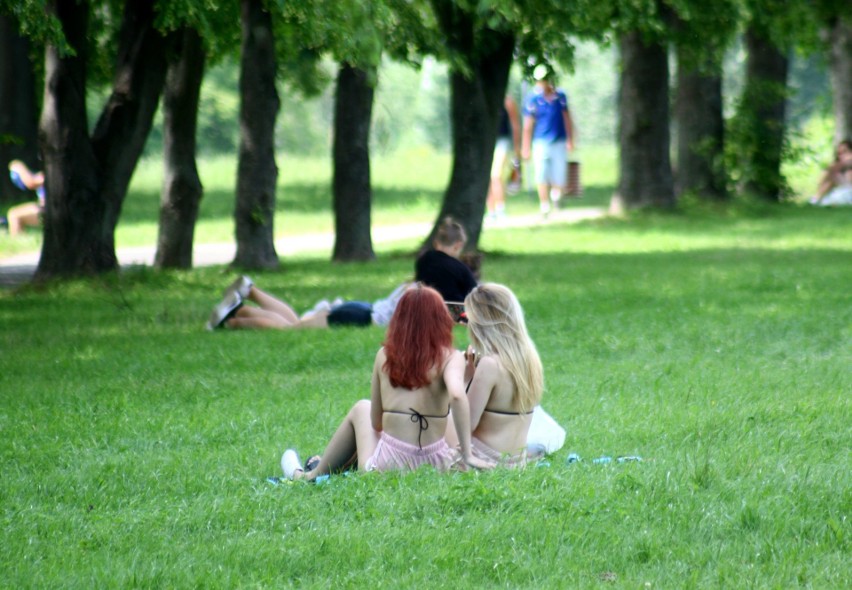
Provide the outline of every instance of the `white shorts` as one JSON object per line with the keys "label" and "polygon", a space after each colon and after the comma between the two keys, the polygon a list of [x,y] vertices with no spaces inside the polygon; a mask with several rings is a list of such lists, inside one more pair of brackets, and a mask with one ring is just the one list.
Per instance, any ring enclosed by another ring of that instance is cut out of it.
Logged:
{"label": "white shorts", "polygon": [[547,140],[534,140],[532,144],[532,156],[535,172],[535,181],[537,185],[548,184],[552,187],[564,188],[566,184],[567,160],[567,148],[566,143],[563,139],[555,142]]}

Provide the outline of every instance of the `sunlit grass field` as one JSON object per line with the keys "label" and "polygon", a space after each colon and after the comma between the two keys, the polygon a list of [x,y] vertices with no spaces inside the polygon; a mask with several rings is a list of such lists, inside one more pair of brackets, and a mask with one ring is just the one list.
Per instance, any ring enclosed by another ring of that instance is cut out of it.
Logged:
{"label": "sunlit grass field", "polygon": [[[0,503],[0,586],[11,588],[426,588],[849,588],[852,582],[850,563],[852,336],[852,211],[742,204],[720,209],[692,204],[675,213],[520,229],[490,229],[483,234],[484,279],[507,284],[517,293],[545,365],[545,407],[568,431],[565,448],[523,472],[373,474],[332,477],[325,485],[271,485],[283,448],[294,445],[304,457],[319,451],[353,402],[368,395],[371,363],[384,335],[380,328],[295,332],[204,332],[202,323],[234,273],[222,267],[160,273],[142,267],[91,281],[0,291]],[[375,263],[338,265],[319,255],[287,257],[279,271],[254,274],[253,279],[303,310],[324,296],[377,300],[412,273],[410,247],[384,244]],[[425,183],[383,167],[373,168],[378,185],[376,222],[431,221],[448,169],[435,162],[435,178]],[[329,228],[327,170],[305,161],[291,168],[290,180],[301,189],[282,207],[278,232]],[[233,163],[206,162],[220,180],[208,180],[199,241],[231,240],[229,193]],[[144,242],[156,215],[156,169],[139,175],[128,200],[120,234],[126,244]],[[612,191],[612,171],[594,181],[595,159],[583,159],[590,202]],[[595,457],[642,456],[642,462],[594,465]],[[465,329],[458,327],[455,345],[466,345]],[[580,463],[565,463],[570,452],[583,457]]]}

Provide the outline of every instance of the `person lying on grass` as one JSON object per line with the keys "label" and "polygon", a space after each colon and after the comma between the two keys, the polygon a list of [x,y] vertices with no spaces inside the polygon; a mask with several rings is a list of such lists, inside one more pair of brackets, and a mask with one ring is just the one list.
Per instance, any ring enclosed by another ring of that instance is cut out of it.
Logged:
{"label": "person lying on grass", "polygon": [[[319,476],[345,469],[356,461],[358,469],[368,471],[411,470],[428,464],[441,472],[456,467],[488,468],[488,464],[471,454],[469,408],[463,385],[464,357],[452,345],[453,322],[440,294],[431,288],[416,283],[403,294],[391,319],[384,345],[376,354],[371,383],[371,399],[356,402],[333,435],[318,463],[306,472],[295,450],[287,449],[282,456],[281,465],[286,478],[312,481]],[[460,449],[451,448],[444,437],[451,409],[454,417]]]}
{"label": "person lying on grass", "polygon": [[[324,299],[320,301],[311,309],[300,315],[290,304],[261,289],[248,276],[240,276],[223,292],[223,300],[214,308],[206,325],[207,331],[219,328],[240,329],[287,329],[328,328],[334,326],[367,326],[372,325],[387,326],[400,297],[411,284],[407,282],[400,285],[387,297],[371,303],[360,301],[346,301],[339,298],[331,302]],[[253,305],[244,305],[250,301]]]}
{"label": "person lying on grass", "polygon": [[[222,301],[214,307],[206,325],[208,330],[226,327],[232,329],[280,329],[325,328],[332,326],[387,326],[400,297],[411,282],[402,283],[387,297],[373,302],[336,300],[332,303],[322,300],[312,309],[300,315],[290,304],[260,289],[249,277],[240,276],[224,291]],[[460,302],[477,284],[475,273],[479,272],[482,257],[472,252],[464,256],[465,263],[460,258],[467,239],[464,228],[448,216],[440,224],[432,248],[420,255],[415,263],[415,280],[438,290],[447,302]]]}
{"label": "person lying on grass", "polygon": [[[506,286],[486,282],[474,289],[464,301],[470,345],[465,355],[467,363],[465,374],[470,415],[458,418],[460,423],[451,428],[449,423],[446,436],[450,445],[456,444],[455,433],[469,422],[472,429],[471,447],[474,456],[493,466],[523,467],[527,460],[527,443],[534,407],[540,403],[543,390],[543,367],[536,348],[528,334],[521,306],[513,292]],[[453,413],[451,423],[457,422]]]}

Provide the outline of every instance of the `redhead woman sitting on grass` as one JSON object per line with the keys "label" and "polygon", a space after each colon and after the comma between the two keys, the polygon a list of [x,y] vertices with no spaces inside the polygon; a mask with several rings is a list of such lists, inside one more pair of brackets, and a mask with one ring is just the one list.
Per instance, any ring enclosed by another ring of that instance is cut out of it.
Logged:
{"label": "redhead woman sitting on grass", "polygon": [[[377,353],[373,369],[370,400],[357,401],[334,434],[316,465],[307,471],[303,468],[295,451],[289,448],[282,456],[281,465],[286,478],[312,480],[320,476],[343,469],[357,461],[358,469],[369,471],[412,470],[422,465],[431,465],[439,471],[446,471],[456,466],[484,468],[489,465],[471,455],[469,410],[463,384],[464,362],[463,355],[452,347],[453,322],[439,293],[431,288],[416,284],[403,294],[391,319],[384,346]],[[454,416],[460,449],[450,448],[444,437],[451,408]]]}
{"label": "redhead woman sitting on grass", "polygon": [[[470,415],[461,417],[454,430],[469,422],[472,428],[471,444],[473,455],[485,461],[491,466],[523,467],[527,460],[527,441],[534,409],[541,401],[543,389],[543,369],[536,347],[528,335],[521,306],[512,291],[503,285],[487,283],[480,285],[468,294],[464,303],[471,346],[465,356],[467,360],[466,375]],[[448,429],[447,438],[451,445],[454,441],[453,429]]]}

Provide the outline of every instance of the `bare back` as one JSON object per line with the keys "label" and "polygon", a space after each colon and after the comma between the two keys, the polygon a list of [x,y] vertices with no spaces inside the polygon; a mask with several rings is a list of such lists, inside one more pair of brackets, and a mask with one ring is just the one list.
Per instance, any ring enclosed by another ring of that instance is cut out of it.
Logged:
{"label": "bare back", "polygon": [[486,356],[479,360],[468,391],[471,417],[472,435],[496,451],[503,453],[514,454],[526,448],[526,441],[532,418],[531,409],[524,413],[514,402],[516,388],[510,374],[505,370],[496,356]]}
{"label": "bare back", "polygon": [[374,429],[384,432],[397,439],[413,445],[427,446],[443,438],[447,426],[450,398],[444,374],[448,361],[456,352],[448,349],[440,365],[429,370],[430,383],[425,386],[412,390],[392,385],[388,375],[383,369],[386,359],[384,347],[376,354],[372,382],[372,404],[371,415]]}

